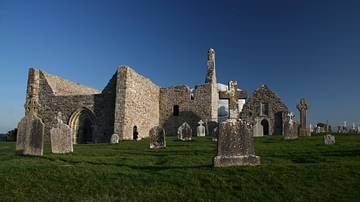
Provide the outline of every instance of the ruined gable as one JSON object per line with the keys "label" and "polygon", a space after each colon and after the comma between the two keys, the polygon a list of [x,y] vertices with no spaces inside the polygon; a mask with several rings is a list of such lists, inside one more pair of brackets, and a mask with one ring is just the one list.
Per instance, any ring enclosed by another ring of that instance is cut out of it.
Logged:
{"label": "ruined gable", "polygon": [[262,87],[255,90],[248,100],[244,103],[243,109],[241,113],[241,118],[248,121],[248,122],[252,122],[254,126],[253,131],[254,136],[258,136],[278,134],[283,135],[284,133],[284,123],[286,123],[287,119],[288,108],[286,106],[281,100],[279,96],[275,92],[271,91],[269,87],[263,84]]}
{"label": "ruined gable", "polygon": [[78,83],[70,81],[54,75],[49,74],[41,70],[40,71],[41,73],[44,77],[45,81],[49,86],[51,88],[52,92],[55,96],[66,95],[82,95],[99,94],[102,92],[98,90],[87,86],[82,85]]}

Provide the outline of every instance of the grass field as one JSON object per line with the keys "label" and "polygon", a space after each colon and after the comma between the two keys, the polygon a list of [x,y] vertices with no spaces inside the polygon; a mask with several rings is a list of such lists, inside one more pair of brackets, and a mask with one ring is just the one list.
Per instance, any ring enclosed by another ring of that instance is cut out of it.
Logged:
{"label": "grass field", "polygon": [[167,137],[167,149],[149,149],[149,139],[144,139],[140,141],[123,141],[116,145],[102,144],[74,145],[74,152],[70,154],[52,154],[49,142],[45,144],[43,157],[21,156],[15,155],[15,142],[0,142],[0,201],[360,201],[360,134],[335,134],[336,138],[336,145],[323,145],[323,133],[309,137],[301,137],[295,140],[285,140],[280,136],[271,136],[255,138],[255,152],[261,159],[261,165],[254,167],[249,166],[237,167],[216,168],[212,167],[212,159],[216,153],[216,143],[211,141],[211,137],[193,137],[192,141],[187,142],[177,141],[175,137]]}

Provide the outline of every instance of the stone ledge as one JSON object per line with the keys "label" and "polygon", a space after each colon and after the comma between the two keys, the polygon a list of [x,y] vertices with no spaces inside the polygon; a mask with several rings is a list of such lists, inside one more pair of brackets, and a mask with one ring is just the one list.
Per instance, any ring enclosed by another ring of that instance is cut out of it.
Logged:
{"label": "stone ledge", "polygon": [[260,165],[260,157],[258,156],[253,155],[251,156],[217,156],[213,158],[213,163],[214,167],[219,167],[238,166],[255,166]]}

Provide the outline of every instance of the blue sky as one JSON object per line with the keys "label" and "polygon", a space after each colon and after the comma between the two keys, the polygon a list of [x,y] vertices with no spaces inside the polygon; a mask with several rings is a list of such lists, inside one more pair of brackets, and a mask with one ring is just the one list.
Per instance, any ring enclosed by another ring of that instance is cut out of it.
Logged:
{"label": "blue sky", "polygon": [[102,90],[116,70],[118,65],[128,65],[140,74],[150,79],[156,84],[163,87],[182,84],[192,87],[205,82],[207,52],[208,48],[214,48],[216,53],[216,68],[218,82],[226,84],[229,80],[237,80],[238,87],[248,91],[248,96],[263,84],[268,85],[296,115],[294,119],[299,120],[299,111],[295,108],[303,96],[311,107],[308,111],[307,123],[315,124],[329,120],[333,128],[347,120],[349,129],[352,123],[360,124],[360,79],[360,1],[356,0],[306,0],[280,1],[256,0],[252,1],[230,0],[209,0],[205,1],[179,0],[122,1],[60,0],[0,0],[0,134],[13,129],[24,115],[24,108],[28,69],[33,67],[76,82]]}

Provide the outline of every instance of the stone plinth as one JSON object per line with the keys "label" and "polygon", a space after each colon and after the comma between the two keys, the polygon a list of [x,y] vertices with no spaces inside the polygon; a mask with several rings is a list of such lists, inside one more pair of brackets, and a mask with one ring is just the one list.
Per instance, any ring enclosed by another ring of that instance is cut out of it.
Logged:
{"label": "stone plinth", "polygon": [[299,136],[311,136],[311,134],[310,129],[306,128],[299,128]]}
{"label": "stone plinth", "polygon": [[158,126],[154,127],[149,131],[150,144],[150,148],[164,148],[166,147],[165,130],[162,128]]}
{"label": "stone plinth", "polygon": [[254,145],[252,133],[252,129],[251,125],[244,121],[236,119],[228,119],[228,120],[221,122],[219,126],[219,134],[217,144],[217,155],[213,159],[213,163],[214,167],[240,166],[251,165],[251,166],[260,165],[260,157],[255,156]]}
{"label": "stone plinth", "polygon": [[28,114],[28,115],[21,120],[18,124],[17,138],[16,147],[16,154],[21,155],[28,155],[41,156],[43,155],[44,139],[44,128],[45,126],[41,119],[36,116],[35,114],[31,113]]}

